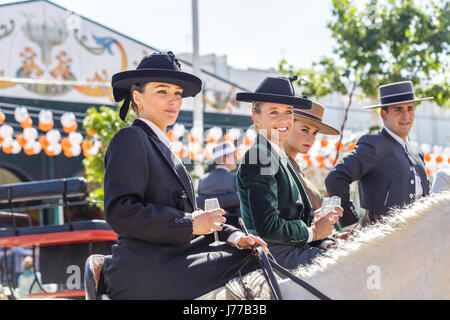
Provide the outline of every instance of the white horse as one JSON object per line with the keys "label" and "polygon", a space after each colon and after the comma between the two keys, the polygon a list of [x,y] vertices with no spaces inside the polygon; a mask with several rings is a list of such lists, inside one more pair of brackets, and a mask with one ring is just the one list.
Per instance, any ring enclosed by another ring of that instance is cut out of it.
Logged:
{"label": "white horse", "polygon": [[[402,209],[393,210],[392,214],[376,224],[362,229],[350,240],[339,242],[336,248],[330,249],[307,266],[299,268],[293,273],[332,299],[450,299],[450,191],[425,197]],[[289,300],[318,299],[289,278],[278,281],[283,299]],[[268,287],[259,271],[245,275],[244,280],[262,299],[269,297]],[[229,299],[233,298],[224,286],[200,297],[197,299]],[[233,280],[234,289],[242,290],[237,280]]]}

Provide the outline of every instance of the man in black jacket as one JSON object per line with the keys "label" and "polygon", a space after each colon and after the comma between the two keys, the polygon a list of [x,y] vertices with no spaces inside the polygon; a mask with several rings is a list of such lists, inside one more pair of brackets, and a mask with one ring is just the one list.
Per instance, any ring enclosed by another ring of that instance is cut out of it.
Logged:
{"label": "man in black jacket", "polygon": [[384,85],[379,88],[381,104],[365,107],[366,109],[381,108],[381,115],[384,125],[383,129],[378,133],[365,135],[361,137],[353,151],[339,162],[330,172],[325,181],[326,187],[330,197],[336,195],[341,197],[344,214],[340,221],[342,226],[347,226],[358,222],[358,214],[349,198],[349,185],[354,181],[358,180],[359,194],[361,207],[365,209],[366,223],[374,223],[384,215],[388,214],[389,210],[395,206],[399,207],[409,204],[418,198],[429,194],[429,184],[426,173],[423,155],[419,148],[411,144],[408,139],[408,134],[414,122],[415,112],[414,102],[433,98],[415,98],[411,81],[407,81]]}
{"label": "man in black jacket", "polygon": [[228,142],[218,144],[213,150],[213,160],[215,163],[215,169],[208,173],[199,180],[198,189],[198,196],[197,200],[200,208],[204,208],[204,203],[206,199],[213,198],[217,198],[221,208],[226,211],[225,216],[228,224],[239,227],[238,220],[240,216],[240,203],[236,185],[236,174],[233,172],[237,166],[236,149],[233,143],[226,141]]}

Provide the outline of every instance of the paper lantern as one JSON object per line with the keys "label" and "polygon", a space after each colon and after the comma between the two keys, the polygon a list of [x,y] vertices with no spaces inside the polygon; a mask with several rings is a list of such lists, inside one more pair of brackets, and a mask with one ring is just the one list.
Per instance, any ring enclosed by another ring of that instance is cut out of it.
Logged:
{"label": "paper lantern", "polygon": [[16,154],[20,153],[20,152],[22,149],[22,147],[17,140],[14,140],[12,144],[12,148],[11,152],[12,154]]}
{"label": "paper lantern", "polygon": [[351,151],[355,148],[356,144],[355,142],[350,142],[347,147],[347,150],[350,151]]}
{"label": "paper lantern", "polygon": [[239,139],[242,134],[241,135],[241,130],[237,128],[233,128],[231,129],[227,132],[227,133],[230,138],[234,141],[238,139]]}
{"label": "paper lantern", "polygon": [[19,134],[16,138],[16,140],[22,148],[27,142],[27,141],[24,136],[23,134]]}
{"label": "paper lantern", "polygon": [[24,107],[16,107],[14,111],[14,116],[15,120],[19,123],[21,123],[25,121],[29,118],[29,115],[27,109]]}
{"label": "paper lantern", "polygon": [[30,128],[26,128],[23,130],[23,134],[24,138],[28,141],[32,141],[37,139],[38,135],[38,131],[34,128],[32,127]]}
{"label": "paper lantern", "polygon": [[14,131],[13,129],[10,125],[4,124],[1,126],[0,127],[0,136],[6,139],[7,137],[11,137],[12,136]]}
{"label": "paper lantern", "polygon": [[317,162],[321,163],[324,162],[325,158],[324,156],[319,155],[317,156],[316,157]]}
{"label": "paper lantern", "polygon": [[14,116],[16,121],[19,122],[23,129],[24,128],[28,128],[32,126],[32,120],[28,113],[27,109],[24,107],[17,107],[14,112]]}
{"label": "paper lantern", "polygon": [[188,134],[189,142],[193,143],[201,141],[203,133],[203,132],[202,128],[198,127],[193,127],[190,132],[190,139]]}
{"label": "paper lantern", "polygon": [[88,129],[86,132],[87,135],[92,136],[96,135],[97,133],[97,131],[93,129]]}
{"label": "paper lantern", "polygon": [[76,157],[80,155],[81,153],[81,149],[80,145],[73,145],[71,149],[71,150],[73,157]]}
{"label": "paper lantern", "polygon": [[71,112],[65,112],[61,117],[61,119],[60,120],[63,127],[64,132],[69,133],[76,131],[78,126],[77,124],[75,115]]}
{"label": "paper lantern", "polygon": [[92,141],[86,139],[82,141],[81,146],[81,147],[83,151],[83,153],[91,149],[92,147],[93,149],[93,145],[94,145]]}
{"label": "paper lantern", "polygon": [[53,115],[51,111],[47,110],[41,110],[39,114],[39,120],[38,125],[40,129],[41,130],[45,132],[46,132],[52,129],[54,125]]}
{"label": "paper lantern", "polygon": [[41,152],[42,148],[40,143],[38,142],[34,142],[34,155],[39,154]]}
{"label": "paper lantern", "polygon": [[308,154],[304,154],[303,157],[304,160],[309,161],[310,161],[310,155]]}
{"label": "paper lantern", "polygon": [[5,119],[5,114],[4,113],[0,111],[0,125],[4,123]]}
{"label": "paper lantern", "polygon": [[45,149],[45,153],[49,156],[56,156],[60,154],[62,150],[61,144],[57,143],[50,143],[50,145]]}
{"label": "paper lantern", "polygon": [[169,141],[173,141],[177,140],[175,137],[172,129],[171,129],[166,133],[168,134],[166,134],[169,140]]}
{"label": "paper lantern", "polygon": [[69,157],[73,157],[73,155],[71,149],[63,149],[63,153],[65,156],[71,158]]}
{"label": "paper lantern", "polygon": [[83,140],[83,136],[78,132],[71,132],[68,137],[68,138],[72,145],[79,145],[81,144]]}
{"label": "paper lantern", "polygon": [[439,164],[443,162],[443,157],[440,155],[438,155],[437,157],[436,155],[435,162]]}
{"label": "paper lantern", "polygon": [[3,143],[2,146],[2,151],[7,154],[11,154],[13,149],[13,144],[11,143],[7,144]]}
{"label": "paper lantern", "polygon": [[35,141],[31,141],[27,143],[23,146],[23,150],[26,155],[34,155],[34,146],[36,142]]}
{"label": "paper lantern", "polygon": [[69,138],[65,137],[66,138],[61,139],[61,146],[63,151],[67,151],[68,150],[72,147],[72,143],[70,142]]}
{"label": "paper lantern", "polygon": [[326,147],[328,144],[328,140],[326,138],[322,138],[321,141],[321,147]]}
{"label": "paper lantern", "polygon": [[29,117],[24,121],[19,124],[23,127],[21,128],[28,128],[32,127],[33,123],[31,117],[27,116]]}
{"label": "paper lantern", "polygon": [[425,163],[426,162],[432,161],[431,160],[431,155],[428,153],[427,152],[424,156]]}
{"label": "paper lantern", "polygon": [[255,140],[257,135],[255,131],[256,130],[254,130],[250,128],[246,130],[245,135],[246,136],[251,140]]}
{"label": "paper lantern", "polygon": [[178,139],[183,136],[186,130],[184,125],[175,123],[177,124],[174,124],[173,129],[172,127],[173,131],[174,137],[178,137],[176,138]]}
{"label": "paper lantern", "polygon": [[52,129],[46,133],[46,137],[50,144],[55,144],[59,142],[61,137],[61,135],[59,131],[55,129]]}
{"label": "paper lantern", "polygon": [[222,140],[224,143],[228,141],[232,143],[234,143],[234,139],[228,134],[224,134]]}
{"label": "paper lantern", "polygon": [[47,138],[46,135],[42,135],[39,139],[38,141],[41,147],[41,148],[45,150],[50,144],[50,143]]}
{"label": "paper lantern", "polygon": [[339,150],[340,152],[343,148],[343,145],[341,141],[340,143],[339,141],[335,143],[335,148]]}

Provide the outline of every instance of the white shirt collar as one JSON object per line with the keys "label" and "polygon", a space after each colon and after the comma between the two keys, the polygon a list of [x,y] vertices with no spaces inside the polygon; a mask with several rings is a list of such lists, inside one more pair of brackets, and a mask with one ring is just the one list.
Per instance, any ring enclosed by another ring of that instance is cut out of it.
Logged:
{"label": "white shirt collar", "polygon": [[406,137],[406,141],[404,140],[389,129],[385,126],[384,127],[384,128],[386,131],[388,133],[398,142],[405,148],[406,151],[406,142],[408,141],[408,137]]}
{"label": "white shirt collar", "polygon": [[287,156],[284,150],[278,146],[278,145],[267,139],[271,145],[271,146],[279,156],[280,156],[284,159],[286,160],[287,158]]}
{"label": "white shirt collar", "polygon": [[170,144],[170,141],[165,133],[155,124],[151,121],[147,119],[141,118],[137,118],[147,124],[155,133],[160,140],[169,148]]}

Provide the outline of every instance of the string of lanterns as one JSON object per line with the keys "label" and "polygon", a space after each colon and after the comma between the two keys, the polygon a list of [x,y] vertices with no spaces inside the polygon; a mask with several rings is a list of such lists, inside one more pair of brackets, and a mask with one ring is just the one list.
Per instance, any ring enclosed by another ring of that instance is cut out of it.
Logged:
{"label": "string of lanterns", "polygon": [[[52,111],[44,109],[39,112],[38,121],[38,127],[42,134],[34,127],[32,119],[25,107],[17,107],[14,111],[14,118],[24,130],[14,138],[14,130],[9,124],[4,124],[5,114],[0,109],[0,144],[2,152],[9,154],[17,154],[23,151],[27,155],[36,155],[43,152],[48,156],[56,156],[62,154],[67,157],[76,157],[82,155],[88,157],[98,153],[101,143],[96,132],[89,130],[85,133],[93,138],[87,139],[79,132],[75,114],[71,112],[64,112],[60,118],[63,131],[67,136],[62,137],[60,131],[54,128],[55,123]],[[244,130],[237,128],[232,128],[225,130],[217,126],[212,127],[204,132],[201,128],[193,127],[188,131],[183,124],[176,124],[166,133],[170,143],[170,149],[180,158],[190,161],[204,162],[212,159],[212,150],[218,143],[229,141],[236,145],[236,156],[240,160],[255,141],[257,133],[251,128]],[[302,167],[320,170],[330,170],[333,166],[335,153],[338,147],[342,156],[351,151],[355,148],[357,139],[366,132],[353,132],[345,131],[343,141],[339,145],[339,139],[319,135],[308,154],[299,154],[296,159]],[[433,146],[423,144],[419,146],[424,154],[427,175],[433,175],[435,171],[443,167],[450,167],[450,147]]]}
{"label": "string of lanterns", "polygon": [[33,122],[26,107],[17,107],[14,111],[14,118],[24,130],[14,138],[14,129],[9,125],[4,123],[6,117],[4,112],[0,111],[0,144],[2,152],[9,154],[19,154],[22,150],[27,155],[37,155],[43,151],[48,156],[56,156],[62,153],[67,157],[77,157],[83,152],[83,157],[88,157],[97,153],[101,145],[100,141],[97,137],[95,132],[86,132],[94,137],[94,142],[88,139],[84,139],[81,133],[77,132],[78,126],[74,112],[65,112],[61,115],[60,120],[63,130],[68,136],[62,137],[60,131],[54,128],[54,121],[52,111],[44,109],[39,112],[38,121],[38,129],[43,132],[40,136],[38,130],[33,126]]}

